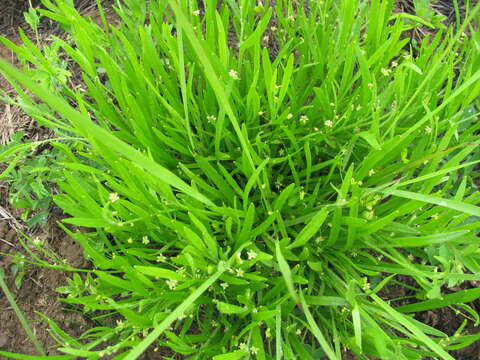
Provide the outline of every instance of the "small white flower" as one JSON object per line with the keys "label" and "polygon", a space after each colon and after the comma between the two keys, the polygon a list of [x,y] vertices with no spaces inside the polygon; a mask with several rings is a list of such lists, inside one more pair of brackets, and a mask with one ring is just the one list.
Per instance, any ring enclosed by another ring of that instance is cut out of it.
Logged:
{"label": "small white flower", "polygon": [[247,256],[248,260],[251,260],[257,257],[257,253],[255,251],[251,250],[250,249],[247,253]]}
{"label": "small white flower", "polygon": [[180,321],[186,318],[187,316],[183,313],[182,313],[178,316],[178,320],[180,320]]}
{"label": "small white flower", "polygon": [[259,111],[258,114],[259,116],[263,116],[265,113],[265,111]]}
{"label": "small white flower", "polygon": [[292,119],[293,118],[293,114],[291,113],[290,112],[287,116],[287,119]]}
{"label": "small white flower", "polygon": [[111,193],[110,192],[109,197],[110,202],[114,203],[115,202],[119,200],[120,199],[118,194],[116,193]]}
{"label": "small white flower", "polygon": [[386,68],[382,68],[381,71],[384,76],[386,76],[390,75],[392,71],[391,70]]}
{"label": "small white flower", "polygon": [[232,69],[229,71],[229,75],[232,79],[237,80],[239,79],[238,72]]}
{"label": "small white flower", "polygon": [[254,346],[250,347],[250,350],[251,354],[256,355],[258,353],[259,349]]}
{"label": "small white flower", "polygon": [[170,280],[172,279],[168,280],[167,279],[166,283],[170,290],[176,289],[175,288],[178,282],[177,280]]}
{"label": "small white flower", "polygon": [[227,287],[228,289],[229,284],[224,282],[223,282],[219,285],[225,290]]}
{"label": "small white flower", "polygon": [[320,236],[316,238],[315,241],[317,244],[318,244],[324,241],[326,239],[322,236]]}
{"label": "small white flower", "polygon": [[271,333],[271,329],[268,327],[265,332],[265,336],[266,338],[270,338],[272,336]]}
{"label": "small white flower", "polygon": [[236,275],[238,277],[243,277],[245,272],[244,271],[243,269],[235,269]]}
{"label": "small white flower", "polygon": [[198,16],[200,15],[200,10],[194,10],[193,13],[193,15]]}
{"label": "small white flower", "polygon": [[302,332],[300,331],[302,330],[298,329],[296,331],[296,335],[299,336],[300,336]]}
{"label": "small white flower", "polygon": [[398,62],[394,61],[391,63],[392,67],[397,67],[398,66]]}
{"label": "small white flower", "polygon": [[432,128],[430,126],[426,126],[425,128],[425,132],[428,134],[430,134],[432,132]]}
{"label": "small white flower", "polygon": [[368,173],[369,176],[373,176],[375,174],[375,170],[374,169],[370,169]]}
{"label": "small white flower", "polygon": [[332,120],[328,120],[324,122],[325,126],[330,127],[330,128],[333,127],[333,122]]}
{"label": "small white flower", "polygon": [[150,243],[150,241],[147,236],[143,236],[142,239],[142,243],[146,245]]}
{"label": "small white flower", "polygon": [[238,347],[239,347],[240,350],[243,350],[248,351],[248,345],[245,343],[240,343]]}
{"label": "small white flower", "polygon": [[302,124],[306,124],[309,119],[306,115],[302,115],[300,118],[300,121]]}
{"label": "small white flower", "polygon": [[133,239],[132,238],[128,238],[127,241],[127,243],[132,244],[133,243]]}
{"label": "small white flower", "polygon": [[217,117],[214,115],[208,115],[207,117],[207,121],[210,123],[215,121],[216,119],[217,121]]}
{"label": "small white flower", "polygon": [[33,241],[34,245],[38,245],[42,244],[42,240],[38,237],[35,237]]}
{"label": "small white flower", "polygon": [[162,254],[158,254],[160,255],[157,255],[156,260],[158,262],[164,262],[166,261],[166,257]]}

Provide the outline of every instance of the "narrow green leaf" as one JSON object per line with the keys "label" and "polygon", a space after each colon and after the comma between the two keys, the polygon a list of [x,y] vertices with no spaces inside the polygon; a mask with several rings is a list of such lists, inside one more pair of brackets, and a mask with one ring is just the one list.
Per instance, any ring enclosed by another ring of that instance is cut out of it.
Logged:
{"label": "narrow green leaf", "polygon": [[454,293],[442,295],[442,299],[434,299],[428,300],[406,305],[401,306],[396,308],[397,311],[405,313],[425,311],[433,309],[447,307],[456,304],[461,304],[468,303],[474,301],[480,297],[480,289],[476,288],[474,289],[470,289],[458,291]]}
{"label": "narrow green leaf", "polygon": [[311,331],[315,337],[319,342],[322,348],[327,356],[329,360],[338,360],[338,358],[318,326],[315,321],[309,309],[304,297],[303,292],[300,292],[300,300],[302,307],[302,309],[306,317],[308,323],[310,327]]}
{"label": "narrow green leaf", "polygon": [[143,266],[137,265],[133,267],[140,272],[146,275],[162,278],[180,281],[185,281],[186,279],[181,275],[177,272],[171,270],[165,269],[159,267],[147,266]]}
{"label": "narrow green leaf", "polygon": [[220,312],[220,313],[229,314],[237,314],[245,312],[246,310],[245,308],[240,306],[223,302],[218,302],[217,305],[217,307]]}
{"label": "narrow green leaf", "polygon": [[328,208],[324,207],[316,213],[313,217],[301,231],[295,239],[295,240],[286,248],[290,250],[304,245],[318,232],[325,220],[328,214]]}
{"label": "narrow green leaf", "polygon": [[280,246],[280,244],[278,241],[275,243],[276,249],[276,256],[280,271],[281,272],[284,279],[289,292],[292,297],[297,304],[299,304],[299,298],[294,287],[293,279],[292,278],[292,274],[287,262],[286,261],[282,254]]}
{"label": "narrow green leaf", "polygon": [[433,204],[462,212],[468,214],[476,216],[480,216],[480,207],[460,201],[447,199],[430,195],[421,194],[407,191],[399,190],[383,190],[382,193],[395,196],[413,200],[421,201],[427,203]]}
{"label": "narrow green leaf", "polygon": [[230,352],[225,354],[217,355],[212,358],[212,360],[238,360],[243,358],[249,355],[249,354],[247,351],[243,350],[236,350],[238,351]]}

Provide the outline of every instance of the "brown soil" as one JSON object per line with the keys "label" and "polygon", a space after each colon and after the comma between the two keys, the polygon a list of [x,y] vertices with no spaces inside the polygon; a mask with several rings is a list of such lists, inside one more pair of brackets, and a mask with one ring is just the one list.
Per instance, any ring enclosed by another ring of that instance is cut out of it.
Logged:
{"label": "brown soil", "polygon": [[[59,294],[54,290],[58,287],[64,285],[69,274],[61,271],[26,265],[26,274],[19,289],[16,288],[12,271],[12,267],[15,263],[15,257],[22,253],[18,239],[19,235],[8,220],[2,219],[0,223],[0,251],[2,255],[0,263],[6,274],[7,285],[14,295],[15,300],[29,322],[38,340],[49,355],[59,354],[53,347],[57,344],[49,333],[47,323],[41,319],[37,312],[41,313],[54,320],[66,331],[74,336],[80,336],[88,327],[87,321],[79,312],[67,311],[64,305],[58,301]],[[25,354],[38,355],[29,339],[20,324],[16,315],[2,292],[0,296],[0,321],[2,325],[0,335],[0,349]],[[45,245],[50,247],[62,258],[67,259],[72,266],[84,266],[83,254],[80,246],[52,224],[35,235],[44,241]]]}

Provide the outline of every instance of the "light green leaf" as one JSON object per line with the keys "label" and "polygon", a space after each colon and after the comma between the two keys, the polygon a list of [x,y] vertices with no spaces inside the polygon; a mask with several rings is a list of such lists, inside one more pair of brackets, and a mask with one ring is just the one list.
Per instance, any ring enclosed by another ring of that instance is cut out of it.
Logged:
{"label": "light green leaf", "polygon": [[227,314],[237,314],[245,312],[246,310],[245,308],[240,306],[223,302],[218,302],[217,305],[218,310],[222,313]]}
{"label": "light green leaf", "polygon": [[290,250],[304,245],[318,232],[319,228],[320,229],[328,214],[328,208],[324,207],[316,213],[313,217],[302,230],[298,235],[294,241],[286,248]]}
{"label": "light green leaf", "polygon": [[427,203],[433,204],[455,210],[468,214],[476,216],[480,216],[480,207],[460,201],[447,199],[430,195],[421,194],[407,191],[399,190],[383,190],[382,193],[399,197],[420,201]]}
{"label": "light green leaf", "polygon": [[181,275],[177,272],[170,270],[152,266],[142,266],[138,265],[133,268],[146,275],[162,278],[180,281],[185,281],[186,279]]}
{"label": "light green leaf", "polygon": [[249,354],[247,351],[243,350],[236,350],[238,351],[230,352],[225,354],[217,355],[212,358],[212,360],[238,360],[243,358],[249,355]]}

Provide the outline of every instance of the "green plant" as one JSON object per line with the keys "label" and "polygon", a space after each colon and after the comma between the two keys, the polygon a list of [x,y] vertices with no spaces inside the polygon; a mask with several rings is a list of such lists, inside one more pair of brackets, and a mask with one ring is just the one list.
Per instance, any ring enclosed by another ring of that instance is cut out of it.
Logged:
{"label": "green plant", "polygon": [[[0,69],[17,88],[24,108],[42,124],[52,127],[62,137],[76,137],[83,151],[60,147],[68,159],[61,163],[65,174],[55,201],[70,217],[65,223],[93,229],[89,232],[65,230],[81,244],[93,267],[83,287],[78,277],[60,289],[66,301],[96,315],[103,325],[87,331],[80,339],[73,338],[48,319],[66,357],[95,359],[115,352],[115,359],[134,360],[150,346],[194,359],[340,359],[346,347],[362,359],[420,359],[426,356],[453,360],[448,351],[465,347],[480,337],[462,333],[468,318],[476,313],[466,304],[480,296],[477,289],[457,291],[447,289],[466,280],[479,280],[479,196],[474,180],[473,168],[478,162],[478,115],[472,107],[480,92],[479,37],[469,22],[479,14],[480,4],[473,8],[456,34],[450,29],[427,38],[414,50],[401,35],[410,26],[402,16],[392,15],[393,1],[314,1],[308,6],[287,0],[261,3],[205,0],[202,7],[196,2],[126,0],[115,7],[123,22],[117,27],[109,26],[97,0],[104,27],[80,16],[68,2],[43,0],[46,9],[38,12],[59,22],[70,35],[71,42],[55,39],[62,50],[83,72],[83,87],[72,87],[61,81],[56,93],[49,93],[42,79],[34,80],[1,61]],[[417,311],[452,306],[466,319],[455,334],[447,334],[413,318]],[[393,285],[410,290],[413,303],[399,308],[388,294]],[[14,49],[25,59],[38,50],[25,38],[26,45]],[[45,71],[53,63],[41,53],[34,60],[39,71]],[[39,106],[18,85],[24,86],[43,103]],[[461,37],[465,29],[472,29],[472,38]]]}
{"label": "green plant", "polygon": [[22,283],[26,273],[25,268],[25,262],[21,259],[17,259],[13,265],[11,267],[11,272],[12,274],[15,278],[14,282],[17,289],[20,289]]}
{"label": "green plant", "polygon": [[[423,19],[426,20],[432,24],[437,27],[445,27],[443,23],[447,17],[434,11],[431,7],[431,0],[415,0],[414,3],[415,11],[418,16]],[[455,1],[456,10],[458,8],[457,0]],[[460,22],[458,19],[458,25]]]}
{"label": "green plant", "polygon": [[60,163],[66,159],[63,153],[54,148],[46,148],[38,150],[38,146],[27,141],[24,145],[21,140],[24,136],[24,132],[18,132],[12,137],[12,141],[1,149],[1,153],[8,154],[17,147],[22,147],[26,150],[19,154],[12,154],[4,157],[9,161],[9,165],[5,171],[0,175],[0,179],[9,185],[9,195],[8,200],[12,206],[24,210],[21,216],[22,220],[30,227],[38,225],[44,225],[48,219],[52,205],[53,190],[52,185],[57,182],[63,180],[63,169]]}

